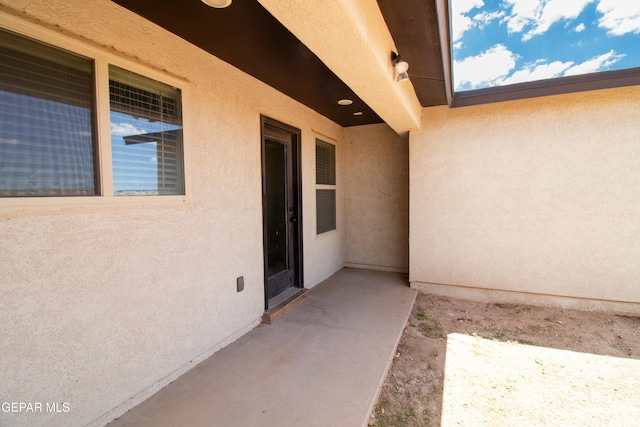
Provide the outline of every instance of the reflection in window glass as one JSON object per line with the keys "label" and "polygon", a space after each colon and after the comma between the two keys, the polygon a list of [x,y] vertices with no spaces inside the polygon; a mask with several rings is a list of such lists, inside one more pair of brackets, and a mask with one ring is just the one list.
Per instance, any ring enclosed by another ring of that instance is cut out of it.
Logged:
{"label": "reflection in window glass", "polygon": [[0,197],[80,196],[96,194],[93,127],[93,66],[90,60],[73,55],[0,30]]}
{"label": "reflection in window glass", "polygon": [[110,66],[111,137],[114,189],[114,195],[184,195],[182,123],[180,90],[114,66]]}

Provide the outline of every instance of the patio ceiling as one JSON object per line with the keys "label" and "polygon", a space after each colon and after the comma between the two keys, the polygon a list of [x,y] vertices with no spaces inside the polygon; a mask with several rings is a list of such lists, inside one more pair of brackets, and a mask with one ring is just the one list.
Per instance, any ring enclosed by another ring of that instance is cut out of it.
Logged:
{"label": "patio ceiling", "polygon": [[[118,4],[136,13],[271,86],[343,126],[350,126],[386,122],[399,134],[418,127],[421,107],[447,104],[446,90],[435,0],[365,0],[357,2],[350,0],[318,0],[302,2],[284,2],[280,0],[236,0],[226,9],[209,8],[199,0],[112,0]],[[409,64],[410,82],[394,82],[391,61],[391,51],[400,53]],[[338,105],[337,101],[344,98],[353,100],[353,104],[347,107]]]}

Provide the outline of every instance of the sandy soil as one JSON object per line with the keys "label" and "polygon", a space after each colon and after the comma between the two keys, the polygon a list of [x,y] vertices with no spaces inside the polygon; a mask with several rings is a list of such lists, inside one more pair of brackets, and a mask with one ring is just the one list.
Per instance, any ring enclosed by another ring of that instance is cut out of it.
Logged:
{"label": "sandy soil", "polygon": [[538,346],[626,358],[640,359],[640,317],[629,317],[597,312],[588,312],[522,305],[494,304],[485,304],[419,293],[398,347],[396,356],[383,387],[380,397],[369,424],[377,426],[440,426],[446,345],[446,336],[451,333],[474,334],[486,338],[501,341],[511,341]]}

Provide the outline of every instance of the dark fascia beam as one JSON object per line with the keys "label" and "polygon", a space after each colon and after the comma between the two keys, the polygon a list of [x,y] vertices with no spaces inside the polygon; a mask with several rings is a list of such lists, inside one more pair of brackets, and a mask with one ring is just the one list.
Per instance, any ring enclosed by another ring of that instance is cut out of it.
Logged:
{"label": "dark fascia beam", "polygon": [[636,68],[608,71],[529,82],[497,87],[458,92],[454,92],[450,105],[452,107],[458,107],[546,96],[620,87],[640,85],[640,66]]}

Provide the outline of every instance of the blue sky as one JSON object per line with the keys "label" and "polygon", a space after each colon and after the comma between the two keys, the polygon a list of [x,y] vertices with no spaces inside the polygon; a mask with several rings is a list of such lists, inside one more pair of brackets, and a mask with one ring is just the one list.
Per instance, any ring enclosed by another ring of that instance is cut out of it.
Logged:
{"label": "blue sky", "polygon": [[157,142],[138,143],[129,145],[125,143],[124,137],[176,130],[182,127],[159,121],[151,121],[142,117],[137,117],[127,114],[111,111],[111,130],[114,190],[116,194],[158,192],[158,151]]}
{"label": "blue sky", "polygon": [[451,10],[451,29],[454,91],[463,91],[594,72],[640,67],[640,0],[450,0]]}

